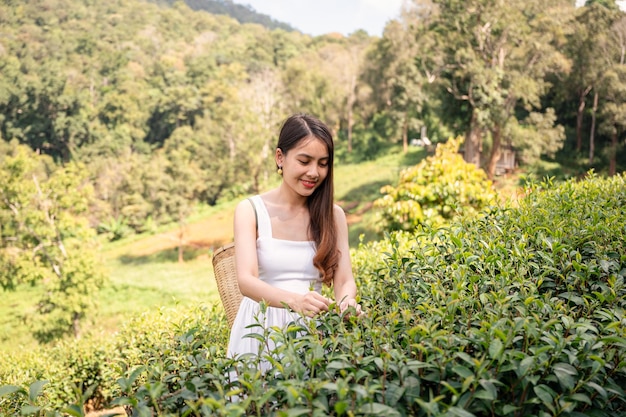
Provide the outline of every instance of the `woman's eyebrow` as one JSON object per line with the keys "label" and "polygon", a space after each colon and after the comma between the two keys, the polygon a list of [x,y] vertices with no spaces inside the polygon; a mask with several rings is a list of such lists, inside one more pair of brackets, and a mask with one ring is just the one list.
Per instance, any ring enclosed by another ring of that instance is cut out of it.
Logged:
{"label": "woman's eyebrow", "polygon": [[[305,153],[300,153],[296,155],[299,157],[301,157],[311,159],[316,159],[315,157]],[[327,159],[331,158],[327,155],[320,158],[319,159],[321,160]]]}

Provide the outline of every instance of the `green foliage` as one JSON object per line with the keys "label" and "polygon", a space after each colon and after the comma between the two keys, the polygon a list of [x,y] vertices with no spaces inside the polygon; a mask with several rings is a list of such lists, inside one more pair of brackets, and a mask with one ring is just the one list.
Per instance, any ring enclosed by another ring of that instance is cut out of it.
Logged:
{"label": "green foliage", "polygon": [[[254,193],[266,188],[271,177],[272,149],[281,120],[293,111],[313,112],[330,125],[337,139],[337,160],[350,162],[374,159],[393,145],[417,136],[423,126],[434,143],[449,136],[471,132],[469,143],[493,148],[492,161],[495,165],[500,145],[513,144],[523,165],[552,154],[561,147],[565,134],[575,130],[576,99],[581,112],[592,107],[589,91],[601,93],[596,115],[598,172],[607,163],[609,173],[620,172],[623,149],[620,92],[624,81],[618,66],[621,12],[591,5],[586,28],[572,37],[574,9],[569,1],[555,2],[546,14],[544,1],[516,1],[501,5],[481,0],[470,3],[450,0],[416,2],[416,7],[407,7],[399,19],[389,22],[382,38],[371,38],[361,31],[346,37],[331,35],[314,37],[255,24],[241,24],[226,16],[191,10],[239,13],[240,22],[251,9],[226,1],[155,2],[172,4],[171,8],[136,0],[120,0],[114,4],[84,0],[36,0],[0,3],[0,20],[5,34],[0,42],[0,135],[4,141],[16,140],[52,157],[57,164],[73,161],[84,162],[96,194],[91,206],[92,224],[101,224],[101,232],[115,239],[129,231],[140,232],[181,218],[197,203],[215,204],[234,193]],[[578,133],[588,127],[586,112]],[[572,158],[582,160],[578,145]],[[569,59],[576,64],[568,77]],[[575,97],[554,92],[572,91]]]}
{"label": "green foliage", "polygon": [[426,224],[436,226],[447,224],[455,217],[474,215],[490,204],[494,203],[496,195],[491,182],[487,178],[485,173],[472,164],[466,163],[458,152],[462,138],[456,138],[437,146],[435,155],[428,157],[415,166],[405,169],[400,175],[397,186],[388,185],[382,188],[383,197],[375,201],[375,206],[381,210],[382,221],[380,225],[381,230],[414,230],[417,226]]}
{"label": "green foliage", "polygon": [[528,165],[534,165],[543,155],[553,159],[557,152],[562,148],[565,137],[563,126],[556,125],[556,116],[554,109],[548,108],[545,113],[532,112],[520,123],[516,120],[512,120],[507,127],[507,132],[516,151],[516,157],[521,164]]}
{"label": "green foliage", "polygon": [[97,246],[86,216],[92,190],[85,178],[84,167],[77,164],[69,164],[64,168],[48,172],[50,165],[47,158],[39,156],[22,145],[16,145],[11,153],[0,160],[0,286],[5,290],[10,290],[21,284],[42,285],[46,288],[45,294],[36,306],[36,314],[25,318],[39,341],[49,341],[71,332],[78,336],[79,330],[79,321],[85,317],[87,310],[93,307],[96,293],[103,284],[104,276],[96,252]]}
{"label": "green foliage", "polygon": [[[146,380],[145,365],[171,361],[184,362],[191,346],[197,349],[209,349],[217,356],[224,356],[223,349],[218,346],[225,346],[226,323],[223,313],[215,308],[189,305],[175,309],[161,309],[140,315],[126,323],[115,338],[104,340],[100,338],[86,338],[79,341],[63,342],[49,349],[14,353],[0,357],[0,379],[5,385],[0,387],[0,415],[13,415],[25,409],[32,415],[36,410],[42,415],[56,410],[66,413],[82,412],[82,410],[101,409],[114,397]],[[38,389],[35,395],[32,387],[30,397],[23,394],[29,391],[28,384]],[[136,369],[143,369],[144,373],[135,372],[133,378],[127,378]]]}
{"label": "green foliage", "polygon": [[99,224],[97,229],[99,233],[105,235],[109,241],[114,241],[119,240],[131,234],[131,230],[124,218],[109,218],[108,220],[104,221]]}
{"label": "green foliage", "polygon": [[[141,319],[126,330],[114,344],[120,353],[112,355],[112,375],[122,375],[114,387],[104,378],[99,392],[110,392],[112,403],[127,405],[135,415],[267,415],[518,416],[614,416],[626,413],[626,266],[626,175],[605,179],[591,177],[581,182],[531,184],[518,206],[495,208],[479,217],[451,223],[448,228],[424,228],[414,233],[398,232],[379,242],[368,243],[351,253],[365,316],[341,316],[334,310],[316,319],[292,325],[285,330],[268,329],[260,340],[273,340],[277,347],[256,355],[230,360],[223,355],[227,332],[221,311],[191,312],[178,328]],[[2,388],[2,411],[10,412],[30,403],[15,390],[33,381],[6,379],[10,385]],[[61,406],[41,396],[34,405],[50,412]],[[52,399],[55,382],[43,373],[37,380],[49,380],[44,389]],[[266,372],[259,371],[261,365],[270,369]]]}

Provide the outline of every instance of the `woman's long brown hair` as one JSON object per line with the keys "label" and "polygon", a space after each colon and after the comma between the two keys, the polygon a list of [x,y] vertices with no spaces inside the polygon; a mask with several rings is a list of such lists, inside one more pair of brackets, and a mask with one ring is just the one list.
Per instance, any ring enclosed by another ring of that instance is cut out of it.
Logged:
{"label": "woman's long brown hair", "polygon": [[327,147],[329,156],[328,165],[328,172],[326,178],[307,200],[310,218],[309,231],[309,236],[316,246],[316,253],[313,259],[314,266],[319,270],[323,283],[327,285],[331,284],[338,265],[339,253],[337,246],[337,233],[334,215],[334,182],[333,177],[334,145],[332,135],[326,125],[318,119],[310,115],[300,113],[290,116],[284,123],[280,132],[277,146],[285,155],[291,149],[298,145],[301,140],[312,135],[323,142]]}

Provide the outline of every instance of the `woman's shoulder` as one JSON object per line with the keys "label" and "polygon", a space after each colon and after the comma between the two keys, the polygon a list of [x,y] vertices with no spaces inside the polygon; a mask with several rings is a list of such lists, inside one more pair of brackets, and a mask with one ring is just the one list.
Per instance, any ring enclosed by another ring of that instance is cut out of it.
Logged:
{"label": "woman's shoulder", "polygon": [[241,200],[238,202],[235,208],[235,213],[245,213],[252,212],[254,209],[253,196]]}
{"label": "woman's shoulder", "polygon": [[258,201],[259,199],[264,200],[263,195],[265,194],[254,194],[256,195],[251,195],[247,197],[242,199],[237,203],[237,207],[244,206],[250,206],[256,200]]}
{"label": "woman's shoulder", "polygon": [[346,218],[345,212],[341,206],[335,203],[333,206],[333,209],[335,217],[340,220]]}

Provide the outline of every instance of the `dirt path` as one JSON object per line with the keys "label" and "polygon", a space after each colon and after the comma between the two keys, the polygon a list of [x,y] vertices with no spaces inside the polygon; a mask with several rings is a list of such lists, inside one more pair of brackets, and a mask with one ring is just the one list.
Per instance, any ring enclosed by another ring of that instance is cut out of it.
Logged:
{"label": "dirt path", "polygon": [[[183,239],[185,246],[198,249],[204,248],[209,249],[215,249],[233,240],[233,235],[232,228],[233,222],[233,211],[218,213],[200,221],[186,225],[183,230]],[[125,255],[136,256],[146,256],[178,247],[180,240],[180,229],[173,229],[166,232],[156,234],[137,241],[124,247]]]}

